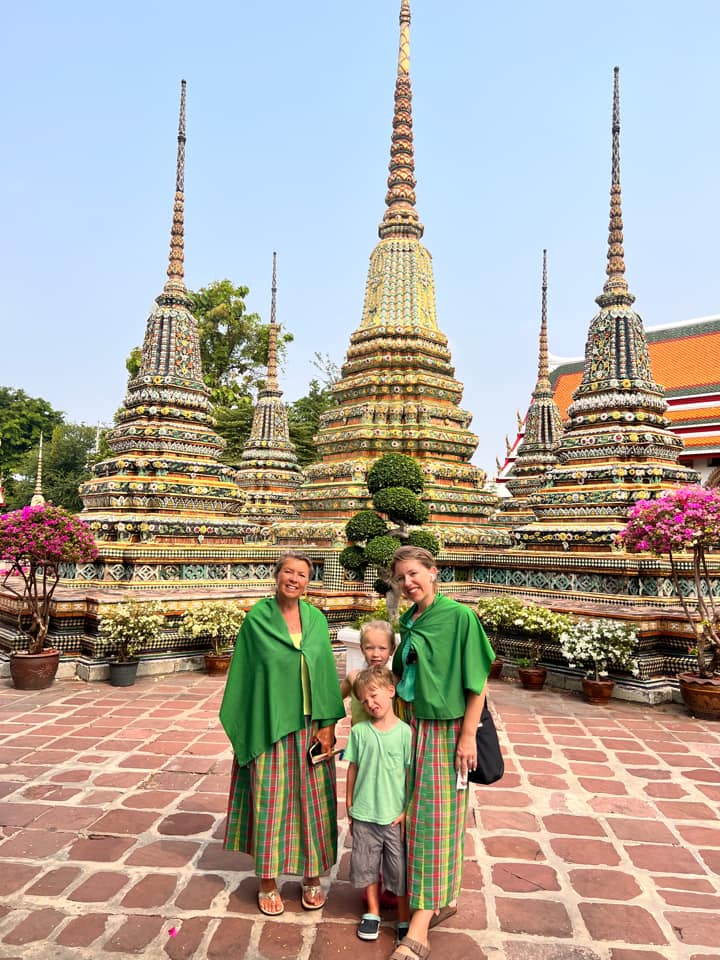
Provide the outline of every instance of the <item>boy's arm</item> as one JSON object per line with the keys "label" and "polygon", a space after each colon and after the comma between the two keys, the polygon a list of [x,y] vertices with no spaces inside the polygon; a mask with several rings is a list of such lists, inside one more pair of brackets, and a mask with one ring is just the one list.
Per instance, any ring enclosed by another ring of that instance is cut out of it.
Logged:
{"label": "boy's arm", "polygon": [[352,686],[357,675],[358,671],[356,670],[350,672],[341,682],[341,695],[343,699],[349,696],[352,691]]}
{"label": "boy's arm", "polygon": [[350,761],[346,776],[346,808],[351,836],[353,832],[353,825],[352,818],[350,814],[350,809],[353,802],[353,795],[357,774],[358,767],[356,763]]}

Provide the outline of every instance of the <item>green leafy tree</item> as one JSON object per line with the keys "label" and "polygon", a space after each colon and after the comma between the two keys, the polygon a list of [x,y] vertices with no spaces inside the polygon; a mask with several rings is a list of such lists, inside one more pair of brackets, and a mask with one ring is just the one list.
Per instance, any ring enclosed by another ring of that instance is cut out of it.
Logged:
{"label": "green leafy tree", "polygon": [[[43,445],[43,466],[42,489],[46,500],[71,512],[79,512],[83,507],[78,491],[79,485],[91,476],[91,462],[95,459],[97,432],[96,427],[74,424],[60,424],[54,428],[49,439],[45,437]],[[38,467],[39,443],[26,454],[19,465],[13,482],[6,494],[8,509],[17,509],[28,504],[33,494]]]}
{"label": "green leafy tree", "polygon": [[335,404],[333,387],[340,377],[340,369],[327,354],[315,352],[312,364],[321,375],[311,380],[308,393],[288,406],[288,417],[290,437],[295,446],[300,465],[304,466],[317,460],[317,452],[315,438],[320,426],[322,414]]}
{"label": "green leafy tree", "polygon": [[378,567],[379,576],[374,583],[375,589],[385,597],[390,619],[395,620],[399,603],[399,590],[393,581],[390,566],[395,550],[404,544],[420,545],[436,556],[439,551],[439,542],[430,532],[421,530],[409,530],[409,526],[418,526],[428,520],[428,509],[418,496],[424,489],[423,473],[416,461],[406,455],[388,454],[377,460],[368,472],[367,479],[368,490],[373,496],[374,510],[364,509],[355,514],[347,523],[345,533],[351,544],[340,553],[339,561],[344,568],[362,576],[370,563]]}
{"label": "green leafy tree", "polygon": [[0,475],[4,478],[6,486],[6,495],[10,494],[13,483],[12,476],[22,464],[25,456],[38,443],[41,431],[47,437],[51,435],[53,428],[63,422],[63,414],[55,409],[44,399],[31,397],[22,390],[5,387],[0,387]]}

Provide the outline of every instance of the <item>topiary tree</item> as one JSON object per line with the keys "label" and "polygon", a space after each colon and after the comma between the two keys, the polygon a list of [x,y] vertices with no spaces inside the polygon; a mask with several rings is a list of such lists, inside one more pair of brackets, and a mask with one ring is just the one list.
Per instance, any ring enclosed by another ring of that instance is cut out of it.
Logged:
{"label": "topiary tree", "polygon": [[427,521],[429,514],[428,506],[417,496],[424,490],[424,478],[419,465],[410,457],[399,454],[387,454],[380,458],[367,473],[367,484],[375,510],[363,509],[353,516],[346,525],[346,535],[351,544],[342,551],[339,558],[341,566],[362,576],[370,563],[377,566],[379,574],[373,585],[375,590],[386,598],[389,619],[394,620],[397,616],[400,593],[391,576],[390,563],[397,548],[405,544],[424,547],[436,556],[439,551],[439,541],[427,531],[407,529]]}

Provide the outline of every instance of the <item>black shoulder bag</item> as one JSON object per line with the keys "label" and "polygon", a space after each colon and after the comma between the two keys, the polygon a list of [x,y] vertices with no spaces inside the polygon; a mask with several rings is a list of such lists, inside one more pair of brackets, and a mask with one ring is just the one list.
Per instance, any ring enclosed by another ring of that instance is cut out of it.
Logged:
{"label": "black shoulder bag", "polygon": [[476,770],[468,772],[468,781],[481,784],[490,784],[499,780],[504,775],[504,763],[493,718],[486,700],[484,704],[479,726],[476,731],[477,763]]}

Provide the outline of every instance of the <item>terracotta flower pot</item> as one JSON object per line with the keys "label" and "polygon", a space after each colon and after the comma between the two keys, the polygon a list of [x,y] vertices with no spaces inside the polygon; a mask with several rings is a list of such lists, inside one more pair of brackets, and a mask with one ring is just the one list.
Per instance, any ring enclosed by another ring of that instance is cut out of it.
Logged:
{"label": "terracotta flower pot", "polygon": [[677,678],[682,696],[685,704],[691,714],[699,719],[716,720],[720,719],[720,676],[704,679],[694,673],[688,672],[679,674]]}
{"label": "terracotta flower pot", "polygon": [[59,650],[50,648],[36,654],[17,651],[10,658],[10,672],[15,688],[21,690],[39,690],[48,688],[54,681],[59,665]]}
{"label": "terracotta flower pot", "polygon": [[589,703],[596,705],[607,705],[611,697],[615,681],[607,679],[596,680],[591,678],[582,678],[582,687],[585,699]]}
{"label": "terracotta flower pot", "polygon": [[207,651],[204,656],[207,675],[217,677],[223,677],[227,674],[232,658],[232,653],[215,654]]}
{"label": "terracotta flower pot", "polygon": [[489,675],[489,680],[495,680],[500,678],[501,676],[504,663],[503,659],[497,656],[490,666]]}
{"label": "terracotta flower pot", "polygon": [[523,688],[534,691],[541,690],[545,683],[547,675],[547,669],[543,667],[518,667],[518,675]]}

